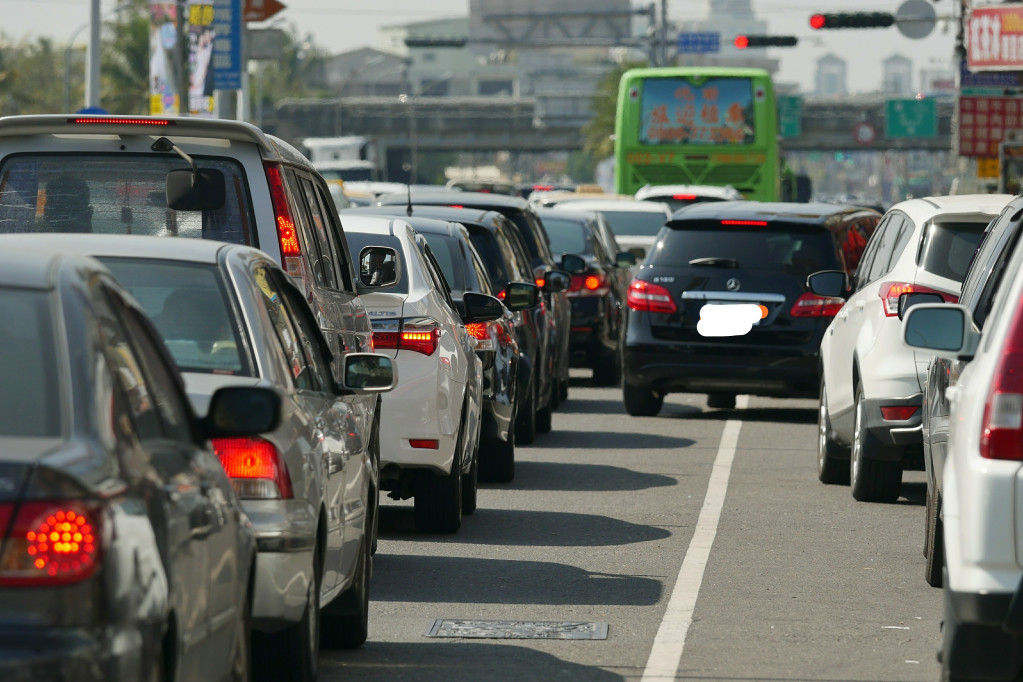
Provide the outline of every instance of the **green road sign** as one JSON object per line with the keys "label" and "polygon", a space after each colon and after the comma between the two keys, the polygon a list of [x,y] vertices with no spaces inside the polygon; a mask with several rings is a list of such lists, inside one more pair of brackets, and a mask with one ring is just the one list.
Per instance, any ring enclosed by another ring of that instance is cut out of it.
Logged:
{"label": "green road sign", "polygon": [[777,98],[778,106],[778,111],[779,133],[782,138],[790,138],[799,137],[801,133],[802,99],[800,96],[794,96],[782,95]]}
{"label": "green road sign", "polygon": [[904,138],[933,138],[937,136],[937,116],[935,99],[899,99],[897,100],[888,100],[886,104],[885,134],[889,139]]}

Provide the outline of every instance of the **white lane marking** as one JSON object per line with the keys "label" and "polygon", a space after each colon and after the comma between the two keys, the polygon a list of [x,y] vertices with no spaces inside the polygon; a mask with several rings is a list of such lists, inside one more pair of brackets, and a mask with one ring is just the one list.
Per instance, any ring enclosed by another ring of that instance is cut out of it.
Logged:
{"label": "white lane marking", "polygon": [[[742,422],[738,420],[727,420],[725,424],[709,481],[706,495],[694,532],[653,644],[641,682],[667,679],[674,680],[677,674],[710,551],[715,538]],[[748,405],[748,395],[737,396],[736,409],[745,409]]]}

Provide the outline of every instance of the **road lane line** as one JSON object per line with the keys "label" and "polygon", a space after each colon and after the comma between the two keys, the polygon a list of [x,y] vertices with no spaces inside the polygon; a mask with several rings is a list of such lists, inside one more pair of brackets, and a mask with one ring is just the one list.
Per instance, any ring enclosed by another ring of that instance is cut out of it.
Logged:
{"label": "road lane line", "polygon": [[[727,490],[728,482],[742,424],[741,420],[727,420],[725,424],[709,481],[706,495],[695,530],[681,567],[644,671],[642,682],[651,682],[655,680],[675,680],[709,555],[716,533]],[[737,396],[736,409],[746,409],[749,400],[748,396]]]}

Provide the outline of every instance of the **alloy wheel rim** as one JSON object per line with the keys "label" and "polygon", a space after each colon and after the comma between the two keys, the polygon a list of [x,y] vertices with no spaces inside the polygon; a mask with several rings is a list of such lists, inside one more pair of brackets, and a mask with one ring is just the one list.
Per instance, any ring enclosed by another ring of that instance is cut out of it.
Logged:
{"label": "alloy wheel rim", "polygon": [[854,432],[853,436],[852,455],[851,476],[853,483],[857,480],[860,463],[861,451],[862,446],[861,441],[862,407],[861,400],[856,400]]}
{"label": "alloy wheel rim", "polygon": [[823,469],[825,460],[826,450],[826,437],[827,409],[822,397],[819,412],[819,420],[818,457],[819,469]]}

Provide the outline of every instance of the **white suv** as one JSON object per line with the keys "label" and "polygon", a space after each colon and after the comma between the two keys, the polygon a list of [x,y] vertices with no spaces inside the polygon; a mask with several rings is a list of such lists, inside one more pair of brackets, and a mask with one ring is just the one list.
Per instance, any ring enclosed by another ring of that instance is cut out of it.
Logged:
{"label": "white suv", "polygon": [[850,483],[854,498],[863,501],[895,501],[900,494],[903,468],[922,465],[922,394],[930,354],[911,350],[901,343],[900,296],[906,293],[934,293],[949,302],[956,302],[964,276],[984,229],[1012,197],[1005,195],[961,195],[907,200],[892,207],[880,221],[866,248],[851,283],[843,272],[820,272],[808,277],[809,288],[816,294],[848,299],[825,333],[820,350],[822,368],[819,410],[818,477],[824,483]]}
{"label": "white suv", "polygon": [[954,361],[969,360],[954,386],[947,389],[950,410],[947,455],[943,471],[944,604],[941,657],[942,680],[1018,680],[1023,669],[1023,507],[1019,504],[1023,488],[1023,248],[1015,248],[982,333],[973,324],[970,310],[961,305],[921,304],[910,309],[906,318],[904,340],[909,345]]}

